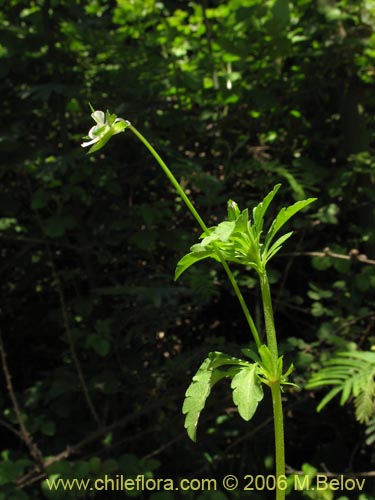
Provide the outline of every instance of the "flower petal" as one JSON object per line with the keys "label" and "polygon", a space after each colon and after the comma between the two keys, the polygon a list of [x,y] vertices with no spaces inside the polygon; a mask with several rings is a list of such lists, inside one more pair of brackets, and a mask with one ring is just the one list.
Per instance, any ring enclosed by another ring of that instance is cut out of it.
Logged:
{"label": "flower petal", "polygon": [[105,115],[103,111],[97,110],[98,111],[94,111],[91,115],[94,120],[98,125],[102,125],[105,124]]}
{"label": "flower petal", "polygon": [[81,144],[81,147],[87,147],[99,141],[100,139],[101,138],[97,137],[91,140],[92,141],[85,142]]}

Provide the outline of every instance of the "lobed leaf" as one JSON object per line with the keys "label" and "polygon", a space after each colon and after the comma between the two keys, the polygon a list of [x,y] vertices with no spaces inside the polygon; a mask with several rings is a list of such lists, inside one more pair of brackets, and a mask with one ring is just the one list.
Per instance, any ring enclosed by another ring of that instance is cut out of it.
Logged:
{"label": "lobed leaf", "polygon": [[[238,371],[237,365],[242,368],[249,366],[248,362],[232,357],[220,352],[215,351],[210,353],[204,361],[194,376],[190,385],[186,391],[182,411],[185,416],[185,427],[190,438],[196,442],[196,430],[200,414],[203,409],[213,386],[222,378],[235,376]],[[236,367],[235,369],[223,370],[217,369],[224,365],[231,365]]]}
{"label": "lobed leaf", "polygon": [[263,397],[263,390],[262,385],[257,373],[257,364],[253,364],[242,367],[238,373],[233,378],[231,385],[233,392],[233,400],[237,407],[240,415],[245,421],[249,421],[254,415],[258,405]]}
{"label": "lobed leaf", "polygon": [[196,430],[200,414],[204,407],[207,399],[214,384],[219,380],[218,375],[214,378],[214,373],[212,369],[210,369],[211,360],[206,358],[194,376],[190,385],[186,391],[182,411],[186,415],[185,422],[185,427],[190,438],[194,441],[196,441]]}

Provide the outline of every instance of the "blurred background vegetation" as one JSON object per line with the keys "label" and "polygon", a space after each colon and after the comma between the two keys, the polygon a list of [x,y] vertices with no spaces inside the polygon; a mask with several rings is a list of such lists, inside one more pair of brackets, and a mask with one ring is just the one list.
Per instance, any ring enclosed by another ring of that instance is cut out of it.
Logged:
{"label": "blurred background vegetation", "polygon": [[[172,279],[176,263],[195,241],[200,231],[152,159],[131,134],[121,134],[94,158],[86,155],[79,142],[92,124],[88,101],[97,109],[107,109],[130,121],[152,141],[192,197],[209,225],[224,218],[227,199],[232,198],[243,208],[255,205],[277,182],[283,182],[278,208],[309,195],[319,197],[312,208],[293,222],[295,235],[271,265],[272,288],[281,347],[287,362],[295,362],[294,379],[302,388],[313,372],[339,351],[371,350],[375,343],[375,226],[374,197],[375,173],[374,142],[375,120],[375,6],[373,0],[205,0],[201,2],[176,0],[0,0],[0,88],[2,107],[0,126],[1,358],[3,368],[0,398],[0,499],[104,498],[103,492],[48,492],[44,477],[97,477],[104,473],[166,478],[191,478],[273,473],[273,432],[269,399],[249,425],[241,420],[232,404],[229,387],[224,383],[215,388],[200,422],[197,445],[189,441],[183,429],[182,400],[192,375],[210,350],[221,350],[238,355],[251,339],[242,313],[219,265],[203,261],[175,284]],[[357,422],[354,405],[333,400],[319,415],[315,408],[326,392],[290,389],[284,393],[288,472],[315,469],[344,474],[375,471],[374,419]],[[176,499],[273,498],[272,492],[139,493],[137,498]],[[255,277],[245,273],[238,277],[257,323],[262,321]],[[345,492],[292,492],[289,498],[335,499],[347,497]],[[375,497],[374,476],[367,476],[364,493],[352,492],[350,498],[365,500]],[[114,499],[132,494],[110,493]]]}

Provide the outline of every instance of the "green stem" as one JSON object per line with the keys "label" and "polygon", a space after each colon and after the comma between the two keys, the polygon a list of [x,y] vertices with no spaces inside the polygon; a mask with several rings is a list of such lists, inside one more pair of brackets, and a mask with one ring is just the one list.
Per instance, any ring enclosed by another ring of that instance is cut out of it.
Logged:
{"label": "green stem", "polygon": [[132,131],[136,136],[146,147],[152,155],[156,160],[166,175],[173,186],[181,197],[196,220],[204,232],[208,234],[208,229],[206,225],[195,208],[179,183],[171,171],[157,152],[144,136],[133,126],[131,125],[127,128]]}
{"label": "green stem", "polygon": [[[285,455],[284,432],[284,427],[282,403],[280,381],[271,385],[272,398],[275,441],[275,463],[277,485],[282,484],[278,478],[285,476]],[[284,489],[276,488],[276,500],[285,500],[285,493]]]}
{"label": "green stem", "polygon": [[[148,141],[134,126],[131,125],[127,128],[132,131],[137,138],[142,142],[156,160],[168,178],[171,183],[178,193],[206,235],[210,234],[208,228],[190,200],[177,180],[158,153]],[[260,338],[253,320],[242,294],[233,275],[233,274],[220,251],[217,250],[217,253],[230,281],[236,295],[239,301],[255,341],[258,348],[262,345]]]}
{"label": "green stem", "polygon": [[[285,475],[285,456],[284,429],[283,414],[281,392],[280,375],[278,372],[278,350],[276,332],[272,304],[270,289],[266,271],[259,274],[264,314],[265,326],[266,330],[267,344],[272,356],[274,365],[274,373],[275,379],[270,384],[272,395],[275,444],[275,458],[277,485],[278,485],[278,478]],[[276,490],[276,500],[285,500],[285,490],[278,488]]]}
{"label": "green stem", "polygon": [[274,360],[274,363],[277,363],[278,357],[278,350],[276,333],[274,319],[271,296],[269,284],[267,274],[265,270],[263,273],[259,274],[259,278],[260,282],[262,298],[264,313],[265,327],[266,331],[267,343]]}

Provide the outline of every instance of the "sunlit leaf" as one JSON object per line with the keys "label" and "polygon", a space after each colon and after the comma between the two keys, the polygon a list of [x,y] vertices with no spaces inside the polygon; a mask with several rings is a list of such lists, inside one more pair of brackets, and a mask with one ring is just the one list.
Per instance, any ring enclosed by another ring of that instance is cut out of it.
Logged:
{"label": "sunlit leaf", "polygon": [[244,420],[249,421],[253,416],[259,404],[263,397],[263,390],[262,385],[257,373],[257,364],[253,364],[241,368],[241,370],[233,377],[231,385],[233,392],[233,400],[237,407],[240,415]]}

